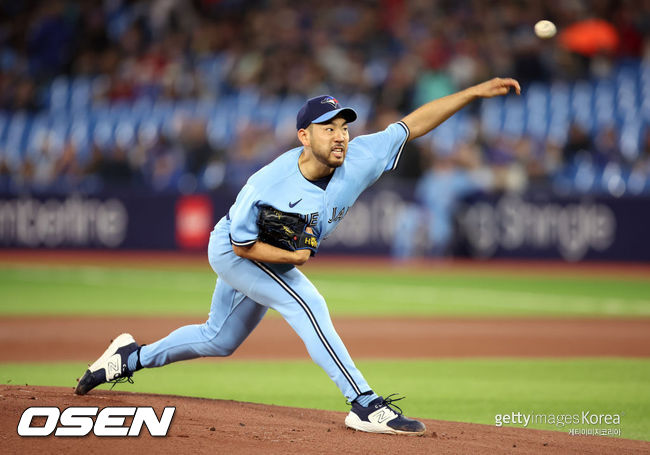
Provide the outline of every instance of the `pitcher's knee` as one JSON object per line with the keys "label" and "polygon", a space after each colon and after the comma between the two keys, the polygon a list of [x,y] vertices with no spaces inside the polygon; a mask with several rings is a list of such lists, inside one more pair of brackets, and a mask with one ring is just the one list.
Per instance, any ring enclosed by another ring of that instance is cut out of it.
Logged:
{"label": "pitcher's knee", "polygon": [[216,332],[209,327],[206,322],[202,327],[205,340],[201,348],[203,356],[212,357],[224,357],[229,356],[236,350],[240,343],[230,339],[223,331]]}
{"label": "pitcher's knee", "polygon": [[227,347],[225,348],[217,344],[213,341],[205,342],[201,349],[201,355],[205,357],[223,357],[230,356],[235,350]]}
{"label": "pitcher's knee", "polygon": [[220,355],[224,357],[229,356],[234,353],[238,346],[226,345],[220,344],[216,346]]}
{"label": "pitcher's knee", "polygon": [[314,314],[317,318],[324,317],[329,317],[329,311],[325,299],[319,294],[311,298],[306,302],[312,314]]}

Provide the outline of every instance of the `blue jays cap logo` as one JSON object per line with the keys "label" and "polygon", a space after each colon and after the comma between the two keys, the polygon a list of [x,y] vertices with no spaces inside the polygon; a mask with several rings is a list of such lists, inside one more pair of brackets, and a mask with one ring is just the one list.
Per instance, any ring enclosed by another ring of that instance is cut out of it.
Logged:
{"label": "blue jays cap logo", "polygon": [[328,97],[324,97],[321,101],[320,100],[321,104],[329,104],[333,107],[335,108],[339,108],[340,107],[339,103],[337,99],[331,96],[326,96]]}

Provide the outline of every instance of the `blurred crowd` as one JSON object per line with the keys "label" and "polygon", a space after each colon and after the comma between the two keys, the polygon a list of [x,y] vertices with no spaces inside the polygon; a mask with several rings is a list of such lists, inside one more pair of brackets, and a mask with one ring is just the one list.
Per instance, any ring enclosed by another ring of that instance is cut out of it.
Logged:
{"label": "blurred crowd", "polygon": [[[50,124],[56,124],[56,85],[90,81],[86,90],[76,91],[86,98],[70,102],[86,106],[80,115],[115,106],[179,104],[187,100],[210,106],[203,115],[195,103],[189,115],[175,115],[168,121],[129,127],[128,119],[103,134],[98,120],[89,139],[79,140],[74,127],[50,128],[30,141],[31,150],[15,152],[6,144],[0,155],[0,190],[51,189],[94,191],[111,186],[187,192],[215,189],[222,185],[240,186],[250,174],[296,142],[290,125],[253,120],[230,126],[220,134],[220,120],[209,117],[224,100],[242,96],[277,104],[327,92],[347,101],[353,97],[367,102],[367,117],[352,130],[355,135],[375,130],[424,103],[494,76],[516,76],[524,86],[607,77],[621,61],[650,62],[650,4],[646,1],[575,0],[561,3],[538,0],[455,1],[441,0],[308,1],[200,0],[104,1],[28,0],[0,3],[0,108],[15,124],[17,116],[47,112]],[[435,176],[461,172],[463,184],[454,197],[471,190],[523,190],[538,187],[575,189],[578,179],[599,179],[605,171],[644,190],[650,171],[650,133],[643,123],[635,154],[622,153],[619,126],[616,122],[601,130],[573,123],[559,139],[483,132],[478,103],[467,110],[465,123],[475,129],[450,145],[434,139],[417,142],[397,173],[401,179],[419,179],[424,186]],[[541,18],[553,20],[560,30],[582,19],[606,18],[618,31],[617,47],[588,56],[569,50],[556,39],[540,40],[533,35],[532,25]],[[616,196],[621,190],[609,178],[604,188]]]}

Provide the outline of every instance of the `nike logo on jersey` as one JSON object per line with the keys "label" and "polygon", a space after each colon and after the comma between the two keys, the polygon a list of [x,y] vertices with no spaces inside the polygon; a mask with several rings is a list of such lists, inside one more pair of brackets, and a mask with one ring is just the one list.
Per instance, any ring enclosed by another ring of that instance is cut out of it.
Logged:
{"label": "nike logo on jersey", "polygon": [[296,205],[302,201],[302,198],[300,199],[294,203],[289,202],[289,207],[292,208],[296,206]]}

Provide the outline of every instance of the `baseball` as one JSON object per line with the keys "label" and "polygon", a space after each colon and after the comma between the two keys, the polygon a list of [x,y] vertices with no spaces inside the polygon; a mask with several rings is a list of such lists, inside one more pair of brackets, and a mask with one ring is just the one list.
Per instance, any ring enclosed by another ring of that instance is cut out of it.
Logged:
{"label": "baseball", "polygon": [[542,39],[548,39],[554,36],[557,31],[556,27],[554,23],[548,20],[540,20],[535,24],[534,29],[536,36]]}

